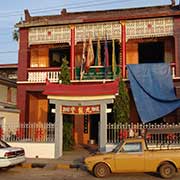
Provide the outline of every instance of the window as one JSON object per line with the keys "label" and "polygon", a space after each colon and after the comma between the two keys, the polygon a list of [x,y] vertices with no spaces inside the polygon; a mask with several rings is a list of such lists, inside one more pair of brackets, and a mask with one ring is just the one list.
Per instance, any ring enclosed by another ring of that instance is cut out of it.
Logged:
{"label": "window", "polygon": [[125,152],[142,152],[142,144],[139,142],[135,142],[137,143],[126,143],[123,147],[122,151]]}
{"label": "window", "polygon": [[57,48],[53,48],[49,50],[49,61],[50,67],[60,67],[62,64],[63,57],[64,59],[66,56],[66,60],[69,61],[70,61],[70,46],[65,44],[66,45],[61,46],[63,47]]}
{"label": "window", "polygon": [[159,63],[164,62],[164,42],[148,42],[144,43],[139,43],[138,47],[139,55],[139,63]]}

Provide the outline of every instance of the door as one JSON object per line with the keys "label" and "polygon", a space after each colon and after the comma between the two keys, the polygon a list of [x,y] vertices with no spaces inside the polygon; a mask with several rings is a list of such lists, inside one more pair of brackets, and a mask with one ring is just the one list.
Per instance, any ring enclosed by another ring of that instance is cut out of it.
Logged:
{"label": "door", "polygon": [[115,155],[115,163],[116,171],[119,172],[143,172],[144,170],[144,154],[141,142],[127,142],[129,143],[124,144],[122,149]]}

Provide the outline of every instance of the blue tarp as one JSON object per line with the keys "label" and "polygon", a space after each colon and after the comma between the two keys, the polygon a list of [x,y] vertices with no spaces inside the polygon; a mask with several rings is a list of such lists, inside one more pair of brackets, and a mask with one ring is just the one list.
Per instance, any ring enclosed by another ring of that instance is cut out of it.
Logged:
{"label": "blue tarp", "polygon": [[150,63],[148,64],[135,64],[127,65],[128,72],[128,76],[134,99],[139,115],[143,123],[146,123],[155,120],[164,116],[175,110],[180,107],[180,99],[177,99],[175,95],[173,81],[172,82],[171,72],[169,64],[163,63]]}

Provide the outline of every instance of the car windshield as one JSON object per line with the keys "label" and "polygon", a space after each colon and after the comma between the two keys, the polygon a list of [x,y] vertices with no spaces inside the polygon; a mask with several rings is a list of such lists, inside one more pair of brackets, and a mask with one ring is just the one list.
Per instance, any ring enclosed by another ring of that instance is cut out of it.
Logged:
{"label": "car windshield", "polygon": [[6,148],[11,146],[9,145],[5,142],[2,140],[0,140],[0,148]]}
{"label": "car windshield", "polygon": [[117,153],[124,142],[125,141],[122,141],[118,144],[117,145],[112,151],[112,152]]}

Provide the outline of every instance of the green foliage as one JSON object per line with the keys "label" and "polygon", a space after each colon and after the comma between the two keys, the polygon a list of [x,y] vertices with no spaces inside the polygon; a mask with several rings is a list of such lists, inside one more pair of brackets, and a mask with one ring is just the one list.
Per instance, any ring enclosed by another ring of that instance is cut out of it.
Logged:
{"label": "green foliage", "polygon": [[129,122],[130,110],[130,105],[128,92],[126,86],[126,85],[122,79],[120,79],[119,86],[119,94],[116,96],[115,101],[113,105],[114,118],[115,122],[118,122],[125,123]]}
{"label": "green foliage", "polygon": [[[72,150],[74,143],[72,131],[73,131],[73,123],[71,119],[70,120],[68,116],[64,116],[63,121],[63,150],[67,151],[68,150]],[[62,61],[63,61],[63,62],[61,66],[61,72],[59,76],[59,80],[61,80],[61,83],[64,84],[70,84],[70,75],[69,71],[68,62],[65,57]]]}
{"label": "green foliage", "polygon": [[72,132],[73,130],[73,123],[70,121],[64,121],[63,126],[63,150],[68,151],[68,150],[72,150],[73,148],[74,143],[73,138]]}
{"label": "green foliage", "polygon": [[13,40],[18,41],[19,37],[19,30],[15,29],[14,30],[12,34],[13,38]]}
{"label": "green foliage", "polygon": [[61,80],[61,83],[64,84],[70,84],[70,74],[68,65],[68,61],[66,59],[66,58],[67,57],[63,58],[62,62],[63,60],[61,67],[61,72],[59,76],[59,80]]}

